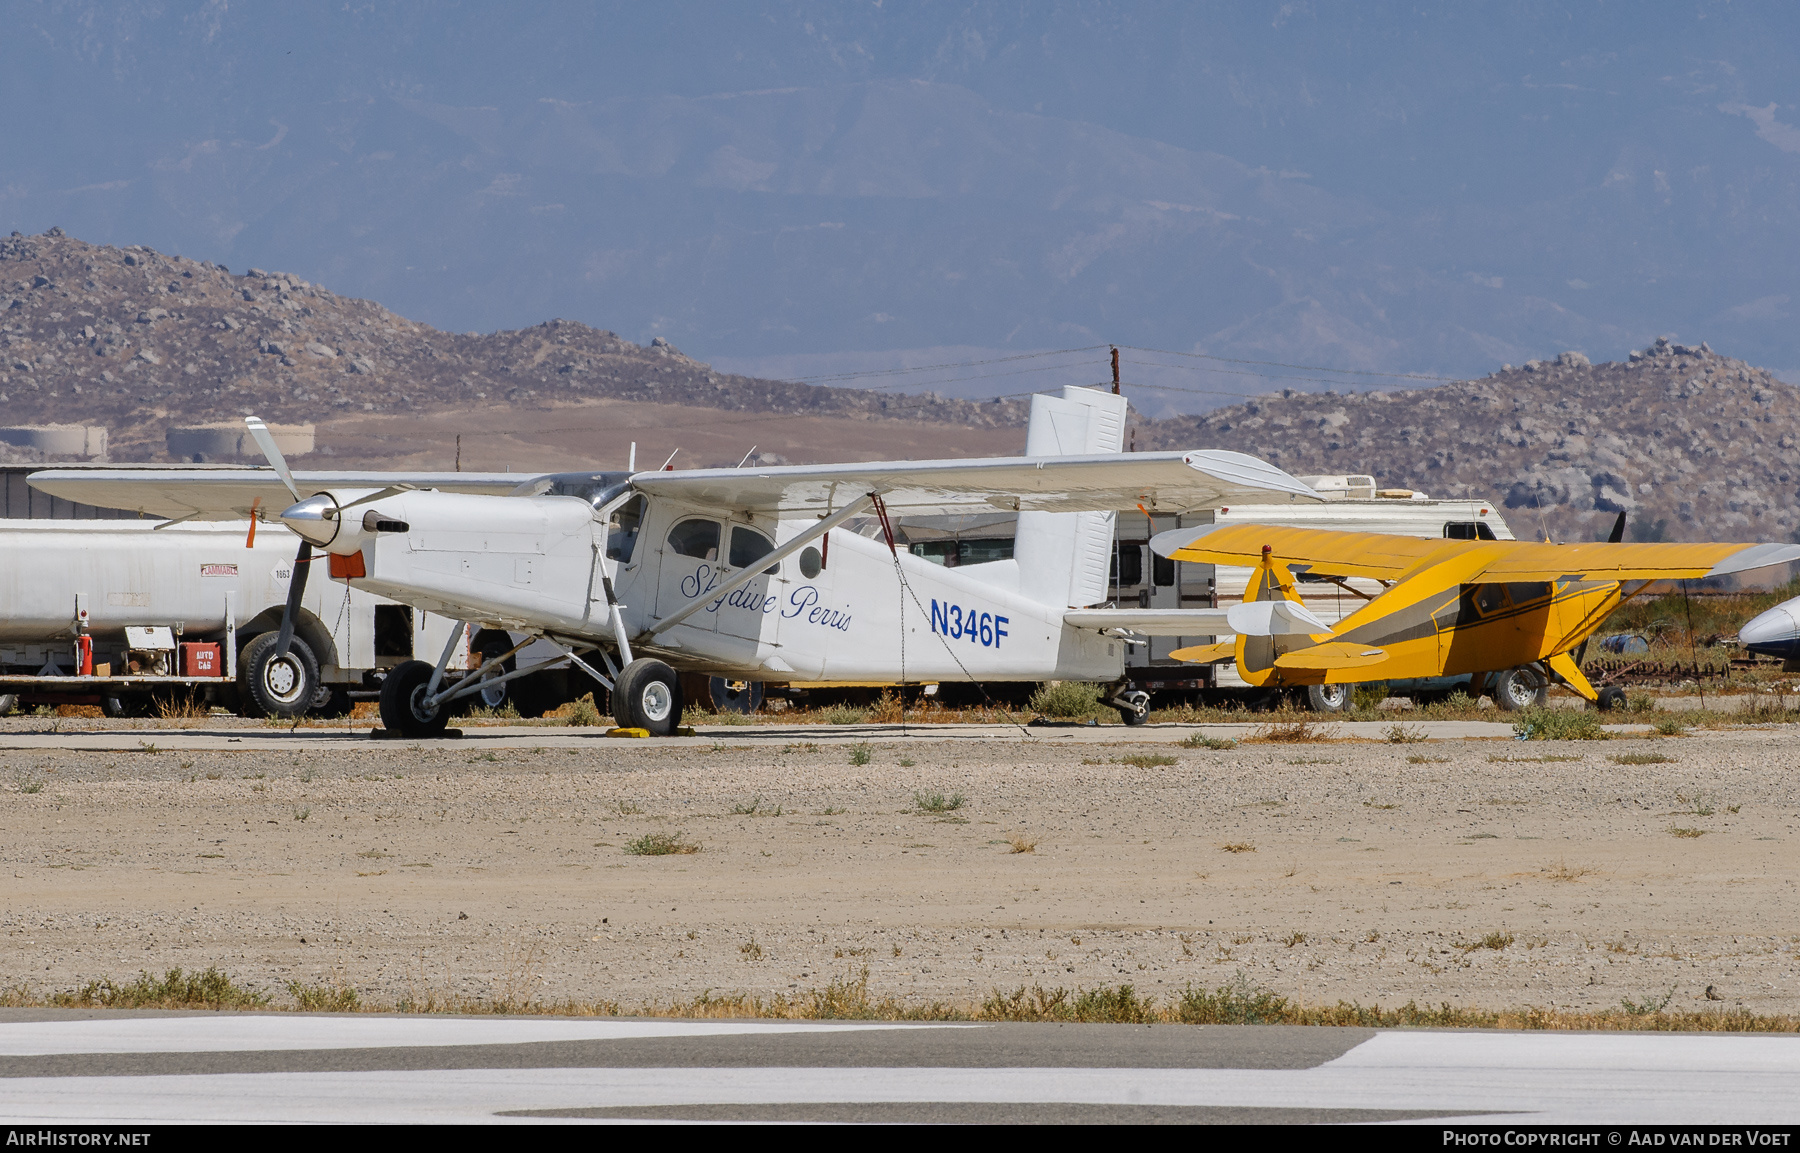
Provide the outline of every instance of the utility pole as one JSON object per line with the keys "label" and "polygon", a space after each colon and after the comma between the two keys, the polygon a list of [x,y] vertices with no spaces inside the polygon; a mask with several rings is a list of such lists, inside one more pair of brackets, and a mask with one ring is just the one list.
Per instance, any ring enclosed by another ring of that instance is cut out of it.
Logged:
{"label": "utility pole", "polygon": [[1120,380],[1120,353],[1117,346],[1111,346],[1112,391],[1113,395],[1121,395]]}

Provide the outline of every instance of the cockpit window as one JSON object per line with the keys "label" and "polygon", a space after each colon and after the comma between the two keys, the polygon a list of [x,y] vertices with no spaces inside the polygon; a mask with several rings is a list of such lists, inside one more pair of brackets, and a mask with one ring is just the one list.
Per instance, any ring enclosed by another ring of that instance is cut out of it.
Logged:
{"label": "cockpit window", "polygon": [[710,561],[718,560],[721,531],[719,523],[711,520],[695,518],[681,521],[672,528],[667,538],[670,550],[677,555]]}
{"label": "cockpit window", "polygon": [[[751,567],[760,559],[774,551],[774,543],[757,530],[734,525],[731,537],[730,566],[735,569]],[[779,568],[778,564],[765,570],[765,575],[775,575]]]}
{"label": "cockpit window", "polygon": [[634,552],[644,509],[644,497],[638,494],[610,513],[607,529],[607,558],[622,564],[629,564]]}

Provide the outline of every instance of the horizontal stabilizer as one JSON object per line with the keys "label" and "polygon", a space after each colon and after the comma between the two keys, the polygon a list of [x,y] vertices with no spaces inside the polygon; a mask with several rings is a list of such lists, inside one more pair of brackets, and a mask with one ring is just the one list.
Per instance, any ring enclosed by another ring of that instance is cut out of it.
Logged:
{"label": "horizontal stabilizer", "polygon": [[1333,630],[1333,626],[1317,617],[1299,602],[1286,600],[1267,600],[1242,603],[1225,611],[1230,632],[1251,636],[1330,634]]}
{"label": "horizontal stabilizer", "polygon": [[1205,636],[1237,631],[1228,626],[1227,611],[1218,609],[1158,610],[1132,609],[1081,609],[1064,612],[1064,624],[1078,628],[1105,629],[1120,629],[1151,636]]}
{"label": "horizontal stabilizer", "polygon": [[1211,644],[1188,647],[1172,651],[1169,655],[1172,659],[1188,663],[1209,664],[1235,660],[1235,639]]}
{"label": "horizontal stabilizer", "polygon": [[1326,670],[1356,668],[1377,664],[1387,659],[1386,651],[1378,648],[1346,642],[1330,642],[1279,655],[1274,662],[1276,667],[1284,669],[1301,669]]}

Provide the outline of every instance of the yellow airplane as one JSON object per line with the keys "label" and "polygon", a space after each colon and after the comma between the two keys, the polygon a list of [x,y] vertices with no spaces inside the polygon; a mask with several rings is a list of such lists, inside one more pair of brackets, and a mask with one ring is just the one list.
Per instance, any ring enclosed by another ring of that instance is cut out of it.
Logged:
{"label": "yellow airplane", "polygon": [[[1558,679],[1602,709],[1622,704],[1623,690],[1595,691],[1571,655],[1622,601],[1654,581],[1718,576],[1800,559],[1800,544],[1577,543],[1436,539],[1238,524],[1173,529],[1152,539],[1152,551],[1174,560],[1255,567],[1244,601],[1226,615],[1238,635],[1231,641],[1177,650],[1171,656],[1199,664],[1235,659],[1239,674],[1252,686],[1307,687],[1314,708],[1333,712],[1347,706],[1350,693],[1327,686],[1473,674],[1475,692],[1490,691],[1501,708],[1517,709],[1541,702],[1549,680]],[[1350,577],[1375,578],[1388,588],[1333,626],[1310,613],[1295,588],[1296,573],[1340,584]]]}

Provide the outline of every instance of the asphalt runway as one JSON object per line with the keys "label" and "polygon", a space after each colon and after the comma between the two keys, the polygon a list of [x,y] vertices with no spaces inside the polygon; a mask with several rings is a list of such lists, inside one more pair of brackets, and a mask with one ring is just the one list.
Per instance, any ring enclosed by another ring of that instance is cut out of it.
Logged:
{"label": "asphalt runway", "polygon": [[674,1121],[1311,1123],[1445,1121],[1517,1124],[1794,1124],[1800,1120],[1800,1036],[1399,1031],[1267,1026],[1152,1026],[280,1015],[13,1010],[0,1012],[0,1116],[15,1124],[128,1124],[184,1122],[383,1122]]}

